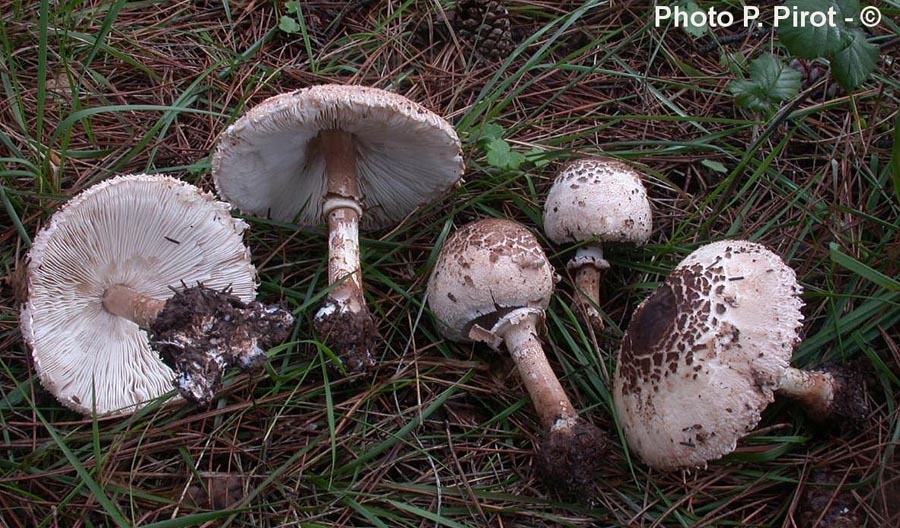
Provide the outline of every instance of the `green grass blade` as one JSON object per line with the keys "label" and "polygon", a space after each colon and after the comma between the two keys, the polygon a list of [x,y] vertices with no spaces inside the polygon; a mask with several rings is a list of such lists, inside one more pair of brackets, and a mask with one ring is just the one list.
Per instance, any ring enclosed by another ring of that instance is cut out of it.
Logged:
{"label": "green grass blade", "polygon": [[852,257],[841,252],[837,243],[832,242],[829,245],[830,256],[833,262],[863,278],[889,291],[896,292],[900,292],[900,282],[896,279],[889,277]]}

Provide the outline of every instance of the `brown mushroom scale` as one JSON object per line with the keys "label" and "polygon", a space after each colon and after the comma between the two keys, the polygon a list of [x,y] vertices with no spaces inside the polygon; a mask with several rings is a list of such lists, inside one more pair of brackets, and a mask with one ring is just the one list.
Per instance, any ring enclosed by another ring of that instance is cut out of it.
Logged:
{"label": "brown mushroom scale", "polygon": [[546,431],[538,457],[538,471],[551,487],[564,493],[583,492],[585,485],[592,482],[603,460],[606,443],[603,433],[578,415],[544,354],[537,334],[553,290],[553,275],[549,262],[535,237],[526,228],[507,220],[484,220],[463,226],[448,239],[438,258],[428,286],[428,301],[443,334],[453,340],[483,342],[496,349],[505,343]]}
{"label": "brown mushroom scale", "polygon": [[543,215],[544,231],[549,239],[558,244],[581,242],[567,266],[574,273],[575,303],[588,322],[599,332],[604,326],[599,310],[601,275],[610,266],[603,253],[604,244],[644,244],[652,231],[652,211],[640,173],[622,162],[608,158],[587,158],[567,163],[556,178],[546,198]]}

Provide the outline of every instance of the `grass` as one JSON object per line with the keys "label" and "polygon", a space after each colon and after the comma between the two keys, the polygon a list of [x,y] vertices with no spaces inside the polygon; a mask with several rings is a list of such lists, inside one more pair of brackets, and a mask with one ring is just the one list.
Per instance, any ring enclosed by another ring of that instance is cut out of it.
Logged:
{"label": "grass", "polygon": [[[486,60],[452,29],[453,3],[440,0],[304,2],[300,34],[280,31],[281,2],[8,1],[0,28],[0,262],[4,276],[0,298],[0,525],[18,526],[795,526],[811,490],[845,491],[855,512],[869,527],[897,525],[900,471],[894,452],[900,438],[900,282],[900,145],[896,2],[879,2],[886,21],[871,32],[884,58],[876,75],[852,95],[835,89],[825,78],[770,117],[741,111],[725,88],[734,75],[720,60],[722,53],[782,53],[773,35],[757,35],[707,51],[678,28],[655,28],[647,4],[529,0],[507,1],[516,49],[500,61]],[[209,409],[152,404],[130,417],[90,420],[66,411],[39,385],[16,323],[25,255],[35,232],[68,197],[114,174],[145,171],[171,174],[212,190],[208,158],[219,133],[248,107],[275,93],[321,82],[357,83],[396,90],[447,117],[460,131],[467,163],[464,185],[390,231],[365,234],[362,240],[367,292],[385,340],[374,382],[335,378],[310,322],[326,284],[324,232],[252,218],[247,240],[260,273],[262,299],[289,305],[299,317],[292,341],[273,350],[265,374],[233,376],[224,395]],[[617,432],[608,388],[618,341],[634,308],[695,246],[725,237],[744,237],[770,244],[796,270],[804,288],[806,324],[794,364],[811,368],[830,362],[857,362],[871,370],[871,414],[860,424],[824,429],[779,400],[735,453],[692,473],[660,474],[630,457]],[[609,431],[614,445],[600,483],[576,503],[559,498],[535,479],[532,466],[540,425],[507,359],[482,347],[441,341],[425,302],[425,285],[441,243],[457,225],[487,216],[512,218],[535,230],[562,277],[547,319],[546,350],[573,399],[589,420]],[[609,254],[613,267],[603,280],[609,332],[596,336],[571,310],[571,279],[564,270],[571,248],[555,247],[540,234],[542,200],[561,161],[602,152],[629,160],[646,171],[657,224],[650,245]],[[480,132],[497,125],[512,149],[528,156],[519,170],[489,165]],[[229,499],[215,508],[194,507],[205,486],[220,496],[227,476],[238,479]]]}

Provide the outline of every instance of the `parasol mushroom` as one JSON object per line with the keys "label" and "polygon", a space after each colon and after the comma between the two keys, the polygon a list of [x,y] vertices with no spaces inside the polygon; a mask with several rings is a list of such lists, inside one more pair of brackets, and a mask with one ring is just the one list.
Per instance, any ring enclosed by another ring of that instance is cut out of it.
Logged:
{"label": "parasol mushroom", "polygon": [[654,293],[637,308],[622,342],[614,384],[614,401],[621,427],[630,447],[649,465],[660,470],[701,466],[734,450],[738,440],[757,426],[762,411],[774,400],[775,392],[796,399],[814,419],[823,420],[833,416],[860,417],[865,411],[864,391],[854,375],[846,370],[804,371],[788,366],[802,325],[800,290],[794,271],[767,247],[749,241],[727,240],[704,245],[686,257]]}
{"label": "parasol mushroom", "polygon": [[442,334],[450,340],[484,342],[496,350],[505,343],[526,387],[545,430],[538,461],[538,469],[553,487],[568,493],[592,481],[601,462],[607,444],[601,431],[578,415],[546,358],[537,334],[553,291],[553,271],[536,238],[524,227],[509,220],[489,219],[467,224],[454,233],[441,250],[428,284],[428,302]]}
{"label": "parasol mushroom", "polygon": [[576,302],[586,316],[587,321],[599,331],[603,328],[602,317],[595,307],[599,306],[601,273],[610,266],[604,258],[603,245],[607,243],[644,244],[652,232],[652,211],[641,176],[635,169],[617,160],[606,158],[588,158],[567,163],[557,176],[549,192],[545,203],[543,220],[545,233],[550,240],[558,244],[580,242],[575,255],[568,263],[568,269],[575,273]]}
{"label": "parasol mushroom", "polygon": [[307,225],[327,224],[329,245],[328,264],[329,293],[314,319],[319,332],[351,372],[365,372],[375,365],[374,349],[380,337],[364,298],[358,229],[377,230],[398,223],[418,207],[437,199],[461,178],[463,166],[459,140],[451,125],[434,113],[401,96],[379,89],[357,86],[319,85],[269,98],[246,113],[225,131],[211,161],[218,193],[246,213]]}
{"label": "parasol mushroom", "polygon": [[[33,353],[34,363],[42,384],[65,405],[84,414],[129,412],[171,390],[177,374],[158,356],[145,329],[155,326],[158,334],[170,338],[166,343],[177,348],[179,391],[189,399],[207,401],[220,382],[222,370],[231,362],[248,366],[260,363],[261,348],[272,339],[284,338],[293,318],[287,312],[253,303],[256,287],[256,272],[241,238],[246,225],[230,216],[228,205],[184,182],[166,176],[130,175],[111,178],[78,194],[53,215],[46,227],[39,232],[28,255],[27,280],[29,296],[20,313],[22,334]],[[189,296],[193,290],[210,297],[209,312],[199,315],[196,306],[173,304],[171,300]],[[222,331],[213,331],[210,325],[223,304],[229,306],[234,320],[220,324]],[[161,325],[157,314],[180,309],[180,317]],[[262,319],[264,330],[281,329],[280,334],[260,335],[258,325]],[[187,289],[175,296],[175,291],[186,284],[201,284]],[[198,316],[206,326],[196,327]],[[171,340],[175,335],[185,338],[177,342]],[[219,336],[221,343],[210,343]]]}

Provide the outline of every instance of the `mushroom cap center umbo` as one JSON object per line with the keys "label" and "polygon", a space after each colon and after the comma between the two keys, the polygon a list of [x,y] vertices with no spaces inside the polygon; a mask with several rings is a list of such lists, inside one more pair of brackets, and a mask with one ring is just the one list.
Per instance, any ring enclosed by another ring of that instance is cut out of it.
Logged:
{"label": "mushroom cap center umbo", "polygon": [[553,289],[553,274],[552,269],[538,241],[530,231],[515,222],[499,219],[487,219],[465,225],[450,236],[440,252],[428,285],[428,303],[439,323],[440,330],[447,338],[455,340],[469,340],[468,332],[474,322],[497,321],[504,315],[518,308],[547,309]]}
{"label": "mushroom cap center umbo", "polygon": [[459,140],[452,126],[438,115],[399,95],[379,89],[359,86],[319,85],[272,97],[252,108],[225,131],[212,159],[212,170],[218,192],[244,212],[283,221],[294,221],[303,226],[323,223],[323,209],[327,186],[325,158],[314,144],[322,130],[339,130],[352,134],[360,198],[365,213],[360,220],[361,229],[376,229],[395,225],[415,209],[440,197],[461,177],[464,167]]}
{"label": "mushroom cap center umbo", "polygon": [[762,411],[774,398],[773,393],[796,345],[801,321],[799,290],[793,271],[763,245],[741,241],[722,241],[702,247],[682,261],[659,288],[637,308],[622,343],[614,387],[616,407],[629,444],[648,464],[661,468],[697,466],[733,450],[737,440],[755,427]]}
{"label": "mushroom cap center umbo", "polygon": [[642,244],[648,240],[652,230],[652,210],[641,175],[635,169],[620,161],[607,158],[588,158],[571,162],[564,166],[547,195],[543,214],[544,230],[548,238],[557,243],[586,241],[595,239],[601,242]]}

